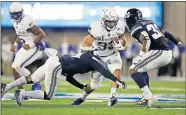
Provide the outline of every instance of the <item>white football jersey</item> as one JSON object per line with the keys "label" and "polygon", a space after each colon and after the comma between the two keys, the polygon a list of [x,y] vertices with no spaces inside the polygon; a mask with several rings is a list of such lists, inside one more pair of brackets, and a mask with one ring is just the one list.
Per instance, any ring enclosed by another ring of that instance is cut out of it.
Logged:
{"label": "white football jersey", "polygon": [[114,49],[113,43],[113,39],[117,38],[123,34],[124,34],[125,30],[125,27],[126,25],[124,21],[119,20],[117,25],[115,29],[114,30],[109,32],[103,27],[102,22],[98,21],[96,21],[92,23],[91,24],[89,30],[88,30],[91,35],[96,39],[95,41],[95,45],[101,46],[103,49],[104,50],[94,51],[95,56],[96,55],[103,56],[109,56],[113,54],[114,52],[118,52],[118,51],[115,47]]}
{"label": "white football jersey", "polygon": [[18,22],[13,21],[13,25],[17,35],[18,35],[18,37],[23,41],[21,42],[26,42],[32,40],[33,41],[35,37],[34,33],[33,35],[32,32],[26,31],[31,28],[35,25],[35,21],[33,19],[30,15],[26,15],[20,20],[22,21]]}

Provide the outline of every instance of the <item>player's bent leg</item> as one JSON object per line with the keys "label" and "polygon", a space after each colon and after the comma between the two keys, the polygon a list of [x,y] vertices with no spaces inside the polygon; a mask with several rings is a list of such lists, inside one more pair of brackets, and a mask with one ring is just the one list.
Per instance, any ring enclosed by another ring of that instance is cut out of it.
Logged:
{"label": "player's bent leg", "polygon": [[36,47],[28,50],[25,50],[22,48],[17,52],[13,63],[12,64],[12,68],[13,68],[22,76],[27,76],[31,73],[27,70],[29,69],[24,68],[27,66],[37,59],[40,55],[41,57],[42,52],[39,50],[40,49]]}
{"label": "player's bent leg", "polygon": [[[5,85],[7,86],[3,89],[1,89],[2,95],[0,96],[2,96],[11,89],[15,87],[20,86],[27,84],[38,83],[42,81],[43,79],[44,81],[45,70],[46,72],[45,67],[44,65],[42,66],[35,71],[32,76],[30,75],[26,76],[26,77],[24,76],[8,84]],[[24,93],[24,90],[23,91]]]}
{"label": "player's bent leg", "polygon": [[46,100],[47,99],[49,100],[53,98],[56,90],[57,89],[58,81],[59,76],[61,76],[62,69],[61,66],[61,62],[60,64],[59,59],[57,56],[54,56],[50,57],[46,62],[46,66],[45,64],[46,69],[45,76],[45,89],[47,96]]}
{"label": "player's bent leg", "polygon": [[100,73],[96,71],[97,72],[93,72],[91,77],[92,77],[90,84],[89,83],[87,87],[89,87],[89,90],[83,92],[83,93],[81,97],[76,99],[76,100],[72,102],[72,105],[79,105],[85,101],[89,94],[93,92],[98,86],[99,88],[99,86],[101,83],[103,79],[103,77]]}
{"label": "player's bent leg", "polygon": [[[113,56],[115,57],[111,57],[110,61],[110,65],[109,63],[108,66],[109,70],[113,73],[114,76],[120,80],[121,79],[120,76],[120,71],[122,67],[122,61],[119,53],[118,53],[114,55]],[[117,99],[116,96],[117,90],[119,86],[117,83],[112,81],[111,84],[110,98],[108,102],[108,106],[112,106],[116,104],[117,103]]]}

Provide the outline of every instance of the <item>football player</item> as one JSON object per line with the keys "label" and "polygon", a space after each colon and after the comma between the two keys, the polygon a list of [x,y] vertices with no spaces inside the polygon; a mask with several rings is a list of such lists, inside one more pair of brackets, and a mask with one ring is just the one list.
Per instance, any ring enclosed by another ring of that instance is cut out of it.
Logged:
{"label": "football player", "polygon": [[45,36],[45,34],[43,30],[36,25],[31,15],[25,15],[24,12],[23,6],[18,2],[13,2],[10,7],[9,10],[10,15],[12,20],[13,25],[17,35],[18,36],[16,40],[12,46],[11,51],[14,52],[16,51],[16,46],[17,48],[18,44],[21,44],[22,46],[18,51],[15,56],[15,58],[12,64],[12,67],[14,71],[14,76],[17,80],[18,75],[19,76],[15,71],[16,70],[20,75],[21,76],[28,76],[30,75],[30,71],[29,70],[25,68],[27,66],[37,59],[39,57],[42,55],[42,50],[44,50],[44,46],[42,42],[42,41]]}
{"label": "football player", "polygon": [[45,82],[45,91],[38,90],[32,91],[24,91],[16,90],[15,95],[18,105],[20,105],[21,107],[22,97],[26,96],[37,99],[51,100],[54,96],[55,92],[57,88],[58,80],[61,74],[65,76],[66,76],[66,80],[75,86],[86,91],[87,92],[91,91],[91,89],[89,85],[83,85],[75,80],[73,77],[74,75],[79,73],[81,74],[86,73],[90,71],[98,71],[105,77],[111,80],[112,80],[121,86],[122,86],[125,90],[126,86],[125,82],[121,81],[115,77],[114,76],[109,70],[104,62],[98,57],[89,52],[82,54],[77,54],[73,56],[67,55],[65,55],[61,57],[56,56],[57,54],[57,50],[51,49],[47,49],[49,50],[45,50],[45,52],[49,57],[44,65],[37,69],[33,74],[33,75],[24,76],[8,84],[1,83],[1,92],[2,96],[9,90],[17,86],[34,83],[36,83],[40,82],[44,80]]}
{"label": "football player", "polygon": [[[164,34],[165,38],[166,38],[171,41],[179,47],[181,47],[183,44],[179,41],[177,40],[175,36],[171,33],[163,29],[161,29],[161,32]],[[146,102],[145,98],[142,96],[142,98],[140,100],[136,101],[136,104],[140,105],[144,105]],[[149,88],[149,77],[147,72],[145,72],[141,74],[145,75],[144,76],[146,82]]]}
{"label": "football player", "polygon": [[147,82],[146,83],[144,72],[148,77],[147,71],[155,69],[166,65],[169,64],[172,59],[172,52],[165,38],[165,37],[154,22],[150,20],[146,20],[144,19],[140,10],[135,8],[132,8],[127,11],[125,15],[125,19],[127,26],[127,28],[130,32],[132,37],[133,36],[141,45],[141,49],[138,56],[137,57],[133,59],[133,62],[129,69],[130,73],[131,76],[136,83],[142,91],[143,93],[143,98],[146,102],[146,108],[150,108],[153,103],[154,99],[152,93],[149,88]]}
{"label": "football player", "polygon": [[[126,41],[124,37],[125,25],[124,21],[119,20],[119,17],[115,10],[111,7],[103,8],[101,12],[100,19],[100,21],[96,21],[91,23],[89,29],[88,28],[89,35],[86,36],[82,42],[81,41],[80,47],[82,51],[93,51],[94,54],[98,56],[107,64],[109,69],[113,74],[113,75],[119,79],[120,79],[120,71],[122,67],[122,62],[119,51],[117,50],[124,50],[126,47]],[[111,85],[110,98],[108,102],[108,106],[112,106],[116,104],[117,101],[116,94],[118,86],[114,81]],[[93,91],[98,87],[102,80],[102,75],[98,72],[93,72],[92,79],[90,85]],[[80,98],[78,98],[71,104],[75,105],[78,105],[82,103],[90,93],[85,91]]]}

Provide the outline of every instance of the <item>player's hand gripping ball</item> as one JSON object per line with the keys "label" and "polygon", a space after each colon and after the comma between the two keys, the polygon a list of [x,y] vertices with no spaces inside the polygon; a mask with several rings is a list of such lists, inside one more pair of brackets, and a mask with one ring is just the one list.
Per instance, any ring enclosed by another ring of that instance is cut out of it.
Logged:
{"label": "player's hand gripping ball", "polygon": [[125,42],[124,44],[123,40],[116,38],[114,39],[113,40],[113,44],[116,49],[120,50],[124,50]]}

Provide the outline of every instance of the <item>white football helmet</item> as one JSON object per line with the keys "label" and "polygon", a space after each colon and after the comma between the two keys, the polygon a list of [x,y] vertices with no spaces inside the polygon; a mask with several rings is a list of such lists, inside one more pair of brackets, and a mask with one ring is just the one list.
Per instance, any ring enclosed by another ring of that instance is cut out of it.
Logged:
{"label": "white football helmet", "polygon": [[10,15],[12,20],[15,21],[20,21],[24,15],[23,12],[23,6],[18,2],[13,2],[10,7],[9,10]]}
{"label": "white football helmet", "polygon": [[105,28],[110,31],[115,29],[116,25],[117,25],[119,18],[119,17],[114,8],[110,7],[105,7],[107,8],[103,8],[103,9],[100,16],[102,23]]}

